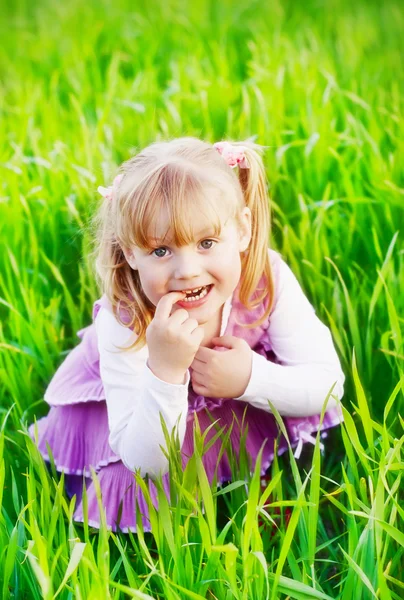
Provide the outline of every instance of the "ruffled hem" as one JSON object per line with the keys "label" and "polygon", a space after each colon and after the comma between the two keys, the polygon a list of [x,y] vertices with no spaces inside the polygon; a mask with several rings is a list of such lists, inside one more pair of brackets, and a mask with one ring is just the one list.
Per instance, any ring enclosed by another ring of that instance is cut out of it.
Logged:
{"label": "ruffled hem", "polygon": [[[144,531],[150,531],[147,504],[141,491],[136,488],[134,475],[111,449],[108,443],[108,420],[105,402],[90,402],[86,404],[52,407],[47,416],[37,421],[38,431],[38,448],[45,460],[49,461],[46,442],[51,448],[56,468],[59,472],[64,471],[66,478],[66,490],[69,496],[76,494],[76,507],[73,517],[76,522],[84,522],[82,498],[82,485],[84,480],[87,491],[88,523],[92,526],[100,528],[99,509],[90,467],[94,469],[99,480],[108,527],[115,531],[119,528],[123,532],[136,531],[136,501],[141,512]],[[206,444],[215,435],[216,429],[225,426],[225,431],[232,426],[229,438],[229,446],[238,459],[241,435],[248,425],[248,432],[245,438],[245,449],[250,461],[250,471],[254,469],[257,456],[261,447],[265,443],[262,458],[261,475],[265,474],[274,459],[274,441],[278,439],[277,455],[284,453],[288,448],[285,438],[280,434],[273,415],[239,401],[229,400],[217,411],[201,411],[197,413],[200,428],[203,433],[215,419],[219,422],[207,433]],[[229,457],[226,451],[218,462],[222,441],[218,439],[205,453],[202,459],[209,482],[213,481],[214,475],[219,483],[230,482],[232,475]],[[193,418],[188,422],[182,449],[182,460],[184,469],[194,450],[193,441],[195,413],[191,413]],[[152,502],[157,504],[157,492],[151,480],[149,488]],[[169,496],[169,477],[165,474],[163,481]],[[35,441],[35,427],[32,423],[28,429],[31,436]],[[296,447],[299,441],[295,439],[291,441],[292,447]],[[118,523],[118,514],[122,517]]]}
{"label": "ruffled hem", "polygon": [[56,371],[47,388],[44,399],[51,406],[59,406],[92,402],[97,402],[105,400],[105,395],[99,369],[99,357],[95,325],[92,324],[76,333],[82,340],[68,355]]}
{"label": "ruffled hem", "polygon": [[[119,457],[111,449],[108,442],[108,420],[105,402],[88,402],[88,403],[51,407],[48,415],[35,422],[38,428],[38,449],[45,460],[50,461],[46,445],[48,443],[52,451],[53,458],[58,471],[63,471],[67,474],[91,476],[90,466],[98,473],[100,469],[112,463],[120,461]],[[35,441],[35,424],[31,423],[28,430],[33,440]]]}
{"label": "ruffled hem", "polygon": [[[149,527],[147,504],[140,490],[134,491],[134,475],[111,449],[108,443],[109,436],[106,402],[94,402],[81,405],[70,405],[51,408],[48,415],[37,421],[38,433],[38,448],[45,460],[49,461],[46,442],[51,449],[57,471],[64,471],[66,478],[66,492],[77,495],[77,503],[73,518],[79,522],[84,521],[80,487],[84,477],[87,491],[88,513],[89,523],[99,526],[100,519],[97,499],[91,476],[91,467],[95,470],[101,487],[103,502],[107,515],[107,525],[115,531],[117,527],[117,516],[120,511],[119,506],[122,501],[120,530],[136,531],[136,500],[139,505],[145,530]],[[233,423],[229,441],[229,445],[238,457],[241,434],[247,424],[250,432],[246,437],[246,451],[251,460],[252,470],[261,446],[266,439],[263,457],[262,471],[265,472],[273,458],[274,441],[278,436],[278,429],[271,415],[236,401],[230,401],[221,407],[220,414],[204,411],[198,412],[198,420],[202,433],[214,420],[219,419],[218,427],[229,427]],[[229,481],[231,477],[231,464],[226,451],[218,462],[222,442],[219,438],[206,452],[202,458],[208,479],[211,483],[216,473],[217,482]],[[194,417],[192,422],[188,422],[182,449],[182,459],[184,468],[193,452]],[[152,501],[156,501],[157,495],[154,485],[150,480],[150,490]],[[207,435],[206,443],[215,435],[216,430],[214,426]],[[35,424],[31,424],[28,431],[35,441]],[[286,442],[280,443],[280,451],[286,450]],[[168,491],[168,474],[163,479]],[[246,418],[243,422],[243,412],[246,411]]]}

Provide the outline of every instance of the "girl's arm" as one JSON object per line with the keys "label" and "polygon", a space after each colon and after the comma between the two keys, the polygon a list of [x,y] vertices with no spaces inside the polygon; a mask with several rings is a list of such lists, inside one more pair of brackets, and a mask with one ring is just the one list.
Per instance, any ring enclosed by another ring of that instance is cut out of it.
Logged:
{"label": "girl's arm", "polygon": [[164,420],[170,433],[179,419],[178,433],[181,446],[185,435],[188,406],[188,393],[189,371],[183,384],[171,384],[158,379],[147,366],[148,350],[146,346],[139,350],[121,351],[116,346],[128,347],[134,340],[134,334],[127,328],[119,324],[109,310],[101,307],[95,321],[100,359],[100,371],[106,397],[109,427],[109,443],[113,451],[119,456],[126,467],[133,471],[139,468],[142,476],[147,473],[152,476],[167,472],[168,463],[159,445],[166,446],[160,419],[160,412]]}
{"label": "girl's arm", "polygon": [[[274,309],[271,314],[268,335],[269,342],[280,364],[272,363],[263,356],[253,352],[252,372],[250,381],[243,395],[238,398],[270,412],[268,399],[272,402],[282,416],[309,416],[320,413],[326,397],[331,388],[335,384],[332,394],[339,399],[343,396],[344,375],[329,330],[317,317],[313,308],[304,294],[296,278],[289,267],[274,251],[270,251],[273,264],[277,271]],[[327,404],[328,408],[335,407],[338,402],[331,396]]]}

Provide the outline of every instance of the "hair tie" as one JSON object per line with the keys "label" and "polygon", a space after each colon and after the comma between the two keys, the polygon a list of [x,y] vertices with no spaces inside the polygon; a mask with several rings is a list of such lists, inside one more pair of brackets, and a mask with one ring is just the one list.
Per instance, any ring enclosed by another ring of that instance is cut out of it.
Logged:
{"label": "hair tie", "polygon": [[233,145],[226,141],[213,143],[213,147],[222,155],[228,165],[232,168],[238,167],[249,169],[250,167],[245,154],[246,147]]}
{"label": "hair tie", "polygon": [[118,188],[120,183],[122,180],[124,175],[122,174],[118,174],[114,179],[112,185],[106,188],[102,186],[98,186],[97,190],[103,197],[110,201],[112,200]]}

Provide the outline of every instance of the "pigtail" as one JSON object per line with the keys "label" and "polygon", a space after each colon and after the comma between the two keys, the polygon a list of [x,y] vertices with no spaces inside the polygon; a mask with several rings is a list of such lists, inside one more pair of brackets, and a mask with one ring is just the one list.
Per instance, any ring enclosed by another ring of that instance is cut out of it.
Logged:
{"label": "pigtail", "polygon": [[242,143],[245,149],[245,155],[250,168],[239,168],[239,180],[245,200],[246,206],[251,209],[252,219],[252,235],[249,249],[243,259],[243,274],[239,294],[241,302],[250,310],[265,300],[266,310],[259,323],[254,323],[255,326],[265,320],[271,312],[274,298],[274,283],[268,251],[269,239],[271,224],[269,198],[267,188],[267,181],[265,169],[261,155],[266,147],[248,141]]}
{"label": "pigtail", "polygon": [[117,218],[119,197],[115,196],[105,196],[91,222],[91,227],[93,231],[94,247],[92,254],[94,259],[96,279],[101,292],[105,294],[111,305],[114,316],[120,324],[133,330],[137,337],[129,349],[144,346],[146,329],[151,320],[154,313],[154,308],[144,294],[139,280],[138,273],[133,271],[125,258],[122,247],[117,238]]}

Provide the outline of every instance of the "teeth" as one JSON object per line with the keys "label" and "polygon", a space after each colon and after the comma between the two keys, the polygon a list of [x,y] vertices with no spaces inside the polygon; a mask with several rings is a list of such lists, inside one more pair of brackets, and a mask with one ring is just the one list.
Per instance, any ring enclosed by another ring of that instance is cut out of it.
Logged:
{"label": "teeth", "polygon": [[191,303],[196,301],[206,296],[208,292],[208,289],[206,285],[205,287],[201,288],[197,288],[202,290],[198,295],[187,298],[184,299],[185,302]]}
{"label": "teeth", "polygon": [[203,289],[203,285],[202,287],[196,288],[192,290],[183,290],[184,293],[189,293],[201,291]]}

